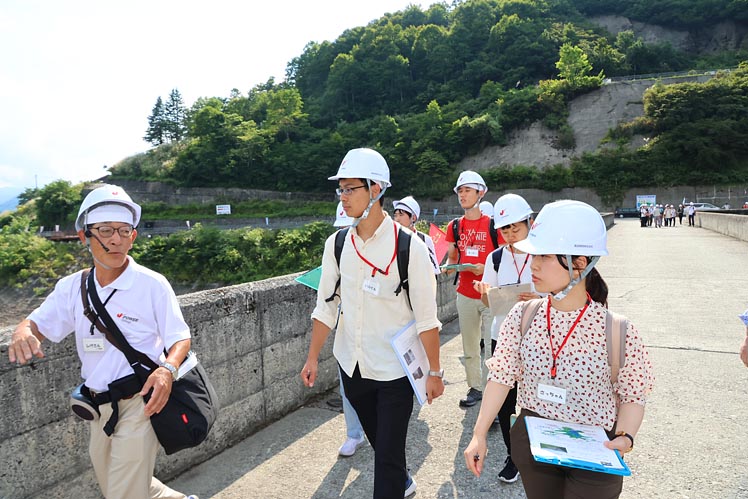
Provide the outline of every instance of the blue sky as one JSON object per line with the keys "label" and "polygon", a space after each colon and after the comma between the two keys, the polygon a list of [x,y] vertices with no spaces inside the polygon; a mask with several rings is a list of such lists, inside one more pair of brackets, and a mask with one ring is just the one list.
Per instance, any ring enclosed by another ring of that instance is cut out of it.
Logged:
{"label": "blue sky", "polygon": [[166,99],[172,88],[178,88],[189,107],[197,97],[227,96],[233,87],[245,92],[272,76],[281,82],[287,62],[301,53],[308,41],[334,40],[345,30],[414,4],[425,8],[432,3],[403,0],[287,0],[255,1],[133,0],[118,2],[82,0],[3,0],[0,7],[0,193],[43,185],[61,178],[75,182],[98,178],[107,172],[102,168],[150,147],[142,140],[152,108],[159,95]]}

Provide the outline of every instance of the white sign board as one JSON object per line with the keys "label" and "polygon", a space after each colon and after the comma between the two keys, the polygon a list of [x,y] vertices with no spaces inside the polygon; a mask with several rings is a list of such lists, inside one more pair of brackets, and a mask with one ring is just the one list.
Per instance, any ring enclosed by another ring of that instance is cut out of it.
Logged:
{"label": "white sign board", "polygon": [[656,195],[637,195],[636,198],[636,207],[639,208],[644,204],[651,205],[649,206],[656,204]]}
{"label": "white sign board", "polygon": [[231,206],[230,204],[226,204],[224,205],[216,205],[216,215],[230,215],[231,213]]}

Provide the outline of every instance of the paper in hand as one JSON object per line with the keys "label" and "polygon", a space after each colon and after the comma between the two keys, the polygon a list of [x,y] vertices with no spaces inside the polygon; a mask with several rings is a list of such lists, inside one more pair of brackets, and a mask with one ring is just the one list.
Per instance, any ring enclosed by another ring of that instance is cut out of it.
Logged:
{"label": "paper in hand", "polygon": [[507,315],[510,310],[519,300],[518,295],[521,293],[528,293],[532,291],[530,282],[522,284],[514,284],[506,285],[489,289],[488,294],[488,300],[492,315]]}

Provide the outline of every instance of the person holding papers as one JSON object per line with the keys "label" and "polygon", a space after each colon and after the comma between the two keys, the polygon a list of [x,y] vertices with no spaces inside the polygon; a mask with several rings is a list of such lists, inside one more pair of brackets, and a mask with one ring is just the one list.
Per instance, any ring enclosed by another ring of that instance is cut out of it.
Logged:
{"label": "person holding papers", "polygon": [[390,185],[390,172],[385,159],[374,150],[363,148],[348,151],[336,174],[328,179],[338,182],[337,192],[347,214],[354,219],[346,235],[338,264],[335,255],[335,234],[326,241],[322,261],[322,270],[316,306],[312,314],[312,330],[308,357],[299,376],[307,387],[313,387],[318,374],[318,356],[339,314],[335,301],[327,298],[338,293],[343,318],[336,331],[333,352],[339,364],[345,393],[356,412],[375,454],[373,498],[395,499],[414,493],[416,486],[406,467],[406,440],[414,393],[409,380],[391,343],[392,338],[413,322],[412,334],[419,336],[428,358],[426,393],[429,403],[444,392],[439,354],[439,331],[442,325],[438,319],[435,295],[436,280],[426,245],[417,237],[410,237],[408,270],[409,292],[403,290],[396,259],[399,239],[413,235],[391,219],[383,209],[383,194]]}
{"label": "person holding papers", "polygon": [[[654,383],[651,363],[638,331],[628,320],[624,322],[623,362],[610,364],[608,341],[607,285],[595,267],[600,257],[608,254],[606,228],[601,216],[594,208],[582,202],[565,200],[548,204],[541,210],[526,239],[515,244],[516,249],[533,255],[531,264],[532,280],[538,292],[550,293],[547,298],[519,303],[512,308],[500,328],[498,343],[493,356],[487,363],[490,374],[472,439],[464,452],[466,467],[479,477],[486,457],[486,434],[513,384],[517,383],[520,414],[510,432],[513,460],[519,470],[528,499],[569,497],[602,499],[619,497],[622,487],[622,475],[536,462],[531,451],[525,418],[532,416],[558,422],[588,425],[603,428],[609,439],[599,449],[613,449],[622,454],[632,450],[637,432],[643,420],[644,406]],[[522,317],[529,310],[534,310],[535,316]]]}
{"label": "person holding papers", "polygon": [[[516,249],[513,244],[526,238],[531,227],[533,210],[524,198],[515,194],[506,194],[498,199],[493,210],[494,222],[507,244],[489,254],[485,262],[484,273],[481,281],[475,281],[475,290],[481,293],[481,298],[485,305],[489,307],[488,289],[509,285],[526,284],[529,289],[517,292],[507,289],[508,292],[515,294],[517,302],[541,297],[533,291],[530,265],[532,256]],[[511,444],[510,437],[511,417],[515,411],[517,396],[516,384],[512,385],[497,417],[507,451],[504,468],[499,472],[499,480],[509,483],[515,482],[519,478],[519,473],[511,458]],[[491,329],[491,353],[495,350],[500,326],[506,316],[506,310],[494,317]]]}

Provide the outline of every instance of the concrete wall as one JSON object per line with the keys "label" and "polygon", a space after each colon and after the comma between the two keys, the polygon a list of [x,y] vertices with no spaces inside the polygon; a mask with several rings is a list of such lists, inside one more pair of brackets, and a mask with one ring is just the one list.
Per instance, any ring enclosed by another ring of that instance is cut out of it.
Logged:
{"label": "concrete wall", "polygon": [[[304,388],[298,376],[305,359],[310,337],[310,316],[316,297],[314,292],[294,281],[295,274],[261,281],[179,296],[183,313],[192,330],[193,345],[216,387],[222,408],[219,418],[206,442],[196,448],[167,457],[162,454],[158,457],[156,475],[162,479],[168,479],[222,451],[337,385],[337,365],[332,355],[332,339],[328,341],[320,357],[320,375],[313,389]],[[12,329],[0,330],[0,495],[2,499],[53,497],[100,498],[87,453],[88,425],[74,418],[68,407],[69,393],[80,381],[80,365],[71,336],[60,344],[44,343],[46,357],[26,366],[11,365],[7,360],[7,345]],[[443,322],[456,317],[455,290],[451,278],[440,276],[438,290],[439,316]]]}
{"label": "concrete wall", "polygon": [[696,212],[695,222],[697,226],[739,239],[743,241],[748,241],[748,212],[745,214],[733,214],[714,212],[700,212]]}

